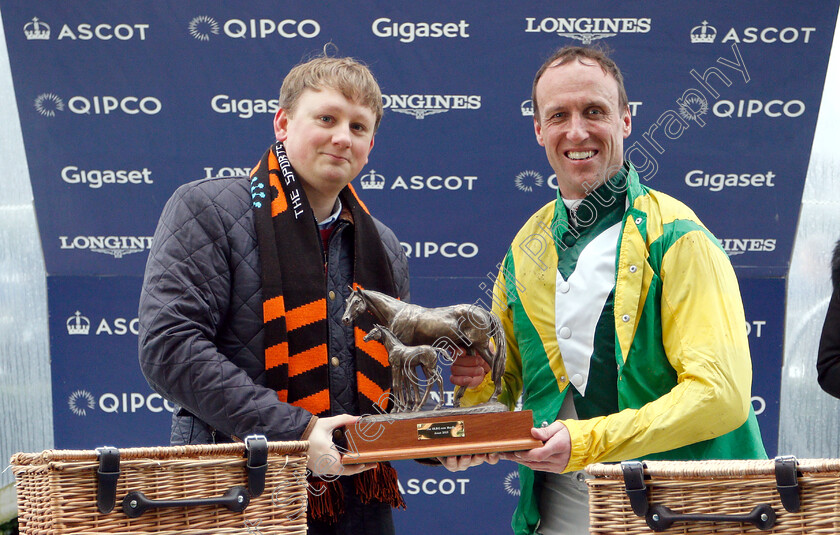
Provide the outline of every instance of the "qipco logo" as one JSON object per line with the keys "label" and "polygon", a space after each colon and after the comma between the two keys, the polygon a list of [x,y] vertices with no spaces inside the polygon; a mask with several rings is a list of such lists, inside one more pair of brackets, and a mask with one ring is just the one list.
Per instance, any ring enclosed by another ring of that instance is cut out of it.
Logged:
{"label": "qipco logo", "polygon": [[157,115],[162,109],[162,104],[159,99],[149,96],[145,97],[129,96],[125,97],[105,96],[94,96],[90,97],[80,96],[74,96],[67,101],[67,109],[75,114],[94,115],[107,115],[117,113],[132,115],[144,114],[149,115]]}
{"label": "qipco logo", "polygon": [[442,243],[432,242],[416,242],[412,243],[404,242],[400,242],[407,258],[429,258],[439,256],[450,259],[455,258],[474,258],[478,253],[478,248],[477,244],[470,242],[459,243],[453,242],[446,242]]}

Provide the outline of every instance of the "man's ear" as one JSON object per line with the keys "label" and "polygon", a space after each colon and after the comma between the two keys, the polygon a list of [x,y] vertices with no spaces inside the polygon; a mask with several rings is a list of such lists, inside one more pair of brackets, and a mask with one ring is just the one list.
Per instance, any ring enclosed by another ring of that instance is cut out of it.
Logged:
{"label": "man's ear", "polygon": [[541,125],[539,121],[535,116],[533,120],[534,121],[534,125],[535,133],[537,141],[540,146],[545,146],[545,144],[543,138],[541,134]]}
{"label": "man's ear", "polygon": [[284,108],[280,108],[275,115],[273,123],[275,135],[277,141],[285,141],[288,137],[288,126],[289,114]]}
{"label": "man's ear", "polygon": [[632,125],[631,114],[630,109],[628,104],[624,112],[624,117],[622,117],[623,126],[623,135],[625,139],[629,136],[632,130]]}

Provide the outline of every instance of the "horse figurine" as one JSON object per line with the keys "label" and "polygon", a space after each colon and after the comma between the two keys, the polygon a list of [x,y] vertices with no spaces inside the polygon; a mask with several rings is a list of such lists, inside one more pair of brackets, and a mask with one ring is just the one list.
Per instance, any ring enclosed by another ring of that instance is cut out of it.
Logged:
{"label": "horse figurine", "polygon": [[[365,341],[376,340],[381,342],[388,352],[392,375],[392,392],[395,400],[396,412],[411,412],[419,410],[425,402],[432,388],[433,383],[437,383],[440,394],[440,399],[434,409],[439,409],[444,396],[442,378],[437,366],[438,349],[428,345],[412,346],[407,346],[401,343],[393,333],[385,327],[377,324],[364,338]],[[422,398],[418,402],[419,392],[418,385],[419,379],[415,371],[419,365],[427,380]]]}
{"label": "horse figurine", "polygon": [[[385,325],[404,345],[428,345],[451,350],[458,348],[471,349],[489,365],[495,389],[489,401],[495,401],[501,392],[506,354],[504,334],[499,319],[493,314],[477,306],[462,304],[437,308],[426,308],[401,301],[379,292],[359,288],[351,290],[342,319],[347,326],[364,311],[370,312],[380,324]],[[454,406],[459,407],[464,389],[458,389],[454,401]],[[491,345],[492,338],[495,350]]]}

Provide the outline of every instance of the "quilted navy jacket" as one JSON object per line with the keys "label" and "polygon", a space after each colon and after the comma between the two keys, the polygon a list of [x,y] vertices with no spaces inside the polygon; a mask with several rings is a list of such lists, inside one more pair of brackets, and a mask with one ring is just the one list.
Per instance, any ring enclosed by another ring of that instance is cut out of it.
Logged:
{"label": "quilted navy jacket", "polygon": [[[173,416],[171,440],[172,445],[221,442],[255,433],[266,435],[269,440],[298,440],[307,437],[312,415],[303,409],[279,401],[275,391],[264,386],[265,376],[260,265],[247,177],[230,178],[210,178],[186,184],[177,189],[162,212],[147,263],[139,307],[139,359],[142,370],[152,388],[178,406]],[[338,357],[338,365],[330,364],[331,412],[358,414],[352,327],[345,327],[340,321],[352,279],[353,251],[353,223],[340,219],[328,244],[327,303],[329,357]],[[390,229],[374,220],[391,264],[400,299],[409,300],[408,264],[399,242]]]}

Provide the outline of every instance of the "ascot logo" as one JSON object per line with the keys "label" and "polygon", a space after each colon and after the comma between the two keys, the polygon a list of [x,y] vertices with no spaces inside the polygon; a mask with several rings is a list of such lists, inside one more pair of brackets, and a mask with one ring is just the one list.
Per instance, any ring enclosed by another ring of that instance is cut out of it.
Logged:
{"label": "ascot logo", "polygon": [[73,238],[66,236],[59,236],[60,244],[60,249],[73,249],[88,250],[94,252],[111,255],[118,259],[126,255],[146,251],[151,247],[153,237],[149,236],[142,237],[130,236],[77,236]]}
{"label": "ascot logo", "polygon": [[690,35],[691,43],[714,43],[718,31],[712,26],[708,25],[708,21],[703,21],[701,25],[692,28]]}
{"label": "ascot logo", "polygon": [[[523,117],[534,117],[534,108],[532,99],[527,99],[522,102],[520,106],[520,110]],[[629,101],[628,106],[630,110],[631,116],[634,117],[637,115],[637,109],[644,103],[640,101]]]}
{"label": "ascot logo", "polygon": [[[113,335],[139,334],[139,318],[132,319],[117,317],[110,322],[105,318],[101,318],[94,334],[98,336],[102,334]],[[69,335],[89,335],[91,323],[87,317],[81,315],[77,310],[75,314],[67,319],[66,324],[67,330]]]}
{"label": "ascot logo", "polygon": [[56,111],[64,111],[65,105],[62,99],[57,95],[53,93],[42,93],[35,98],[34,105],[35,109],[42,115],[48,117],[53,117],[56,115]]}
{"label": "ascot logo", "polygon": [[509,495],[514,496],[520,496],[519,477],[518,471],[512,471],[506,475],[503,481],[503,485],[505,490]]}
{"label": "ascot logo", "polygon": [[47,23],[40,21],[37,17],[33,17],[32,21],[31,21],[24,26],[24,32],[27,40],[49,40],[50,34],[50,27]]}
{"label": "ascot logo", "polygon": [[202,41],[209,41],[211,35],[219,35],[219,25],[215,19],[205,15],[200,15],[191,20],[188,25],[188,32],[195,38]]}
{"label": "ascot logo", "polygon": [[[239,39],[253,38],[262,39],[273,36],[275,34],[288,39],[299,37],[310,39],[319,35],[321,28],[319,23],[312,19],[306,19],[299,21],[291,19],[286,19],[276,22],[271,19],[251,19],[247,20],[235,19],[230,19],[223,24],[221,29],[227,37]],[[219,24],[214,18],[205,15],[201,15],[193,18],[188,24],[188,31],[194,38],[203,41],[209,41],[212,35],[220,35]]]}
{"label": "ascot logo", "polygon": [[385,178],[382,174],[377,174],[373,169],[367,174],[363,175],[360,179],[360,183],[363,190],[371,189],[374,190],[380,190],[384,189],[386,182]]}
{"label": "ascot logo", "polygon": [[93,410],[95,405],[95,399],[91,393],[85,390],[76,390],[68,397],[68,405],[71,412],[78,416],[87,416],[87,410]]}
{"label": "ascot logo", "polygon": [[69,335],[88,335],[90,328],[90,320],[86,317],[81,315],[79,311],[76,311],[74,316],[67,319],[66,323],[66,327]]}
{"label": "ascot logo", "polygon": [[[398,175],[389,189],[392,190],[400,189],[405,190],[444,190],[455,191],[463,189],[472,191],[475,183],[478,177],[476,176],[434,175],[426,177],[418,175],[414,175],[405,177]],[[362,176],[360,180],[362,189],[384,190],[387,182],[384,176],[372,170],[367,174]]]}
{"label": "ascot logo", "polygon": [[[149,24],[132,24],[122,23],[114,25],[106,23],[97,24],[83,23],[73,27],[65,23],[59,32],[57,40],[67,39],[76,40],[88,40],[97,39],[105,41],[115,39],[123,41],[130,40],[136,36],[141,40],[146,40],[146,30],[150,27]],[[27,40],[50,40],[51,29],[48,24],[35,17],[23,27]]]}
{"label": "ascot logo", "polygon": [[395,112],[411,115],[420,120],[429,115],[443,113],[452,110],[475,110],[481,108],[481,96],[477,95],[418,95],[382,95],[383,107]]}
{"label": "ascot logo", "polygon": [[526,18],[526,33],[540,32],[545,33],[555,33],[559,36],[579,40],[585,45],[591,44],[592,41],[614,36],[620,33],[649,33],[651,25],[651,18],[545,18],[538,22],[536,18]]}
{"label": "ascot logo", "polygon": [[750,252],[773,252],[776,248],[776,239],[762,239],[758,238],[748,239],[728,239],[724,238],[718,240],[726,253],[730,256],[734,256]]}

